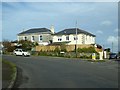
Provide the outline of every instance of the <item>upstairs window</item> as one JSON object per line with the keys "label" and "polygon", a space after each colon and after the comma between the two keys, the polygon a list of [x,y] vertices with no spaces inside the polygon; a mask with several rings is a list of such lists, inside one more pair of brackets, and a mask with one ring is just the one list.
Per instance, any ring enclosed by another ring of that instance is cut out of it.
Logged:
{"label": "upstairs window", "polygon": [[82,35],[82,44],[85,44],[85,37],[86,36]]}
{"label": "upstairs window", "polygon": [[74,40],[78,40],[78,37],[74,36]]}
{"label": "upstairs window", "polygon": [[38,40],[42,41],[43,39],[41,34],[39,38],[41,38]]}
{"label": "upstairs window", "polygon": [[27,39],[26,35],[24,38],[25,42]]}
{"label": "upstairs window", "polygon": [[66,36],[66,40],[69,40],[69,36]]}
{"label": "upstairs window", "polygon": [[32,37],[32,41],[36,40],[35,39],[33,35]]}
{"label": "upstairs window", "polygon": [[60,37],[58,37],[58,41],[62,41],[62,38]]}

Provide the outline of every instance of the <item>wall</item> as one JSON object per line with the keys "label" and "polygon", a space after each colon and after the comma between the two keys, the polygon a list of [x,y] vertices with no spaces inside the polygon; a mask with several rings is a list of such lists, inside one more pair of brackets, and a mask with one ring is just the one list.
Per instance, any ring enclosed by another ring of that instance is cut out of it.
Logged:
{"label": "wall", "polygon": [[[45,43],[49,43],[49,40],[53,39],[51,38],[51,34],[47,34],[43,33],[45,34],[28,34],[19,35],[18,37],[18,41],[21,40],[25,40],[24,37],[27,37],[27,40],[34,42],[31,40],[32,35],[33,36],[34,36],[35,41],[34,39],[34,41],[42,44],[43,43],[44,44]],[[41,42],[40,40],[39,36],[40,38],[40,35],[42,35],[43,40]]]}
{"label": "wall", "polygon": [[[36,46],[35,50],[36,48],[36,51],[54,51],[56,47],[60,48],[60,46],[58,45],[55,46],[51,45],[52,46],[48,45],[50,46]],[[67,51],[71,51],[75,50],[75,45],[67,45],[65,46]],[[82,48],[93,47],[93,45],[77,45],[77,48]]]}
{"label": "wall", "polygon": [[[95,44],[95,37],[89,35],[83,34],[78,34],[77,37],[78,37],[77,44]],[[72,45],[76,44],[76,40],[74,40],[74,36],[75,37],[77,36],[74,34],[73,34],[69,35],[69,39],[70,40],[66,40],[66,36],[68,36],[68,35],[60,35],[56,36],[58,35],[53,35],[53,42],[60,42],[69,41],[71,42],[67,44],[70,45],[74,44]],[[62,39],[62,41],[58,41],[58,37],[61,37]]]}

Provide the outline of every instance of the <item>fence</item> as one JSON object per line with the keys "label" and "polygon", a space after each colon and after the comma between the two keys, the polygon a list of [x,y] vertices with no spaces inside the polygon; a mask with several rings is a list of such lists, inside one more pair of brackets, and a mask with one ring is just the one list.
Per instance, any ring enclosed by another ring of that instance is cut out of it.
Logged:
{"label": "fence", "polygon": [[[70,51],[74,51],[75,49],[75,45],[53,45],[55,46],[51,45],[47,45],[49,46],[37,46],[35,47],[35,51],[54,51],[56,49],[54,48],[59,48],[60,49],[64,48],[69,52]],[[77,48],[82,48],[95,47],[93,45],[77,45]]]}

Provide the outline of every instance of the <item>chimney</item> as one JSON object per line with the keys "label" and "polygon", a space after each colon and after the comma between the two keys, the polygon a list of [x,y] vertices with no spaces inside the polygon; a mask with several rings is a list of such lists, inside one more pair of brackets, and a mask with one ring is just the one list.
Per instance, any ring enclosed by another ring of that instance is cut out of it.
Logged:
{"label": "chimney", "polygon": [[54,34],[54,27],[55,26],[51,25],[50,29],[53,34]]}

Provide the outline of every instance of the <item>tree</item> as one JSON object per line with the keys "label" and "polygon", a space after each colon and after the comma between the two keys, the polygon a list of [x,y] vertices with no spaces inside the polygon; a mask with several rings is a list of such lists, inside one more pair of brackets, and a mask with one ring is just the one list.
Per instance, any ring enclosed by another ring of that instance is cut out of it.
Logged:
{"label": "tree", "polygon": [[108,48],[103,51],[105,51],[110,52],[110,48]]}
{"label": "tree", "polygon": [[26,40],[21,40],[17,43],[20,44],[22,44],[21,48],[23,49],[30,50],[34,47],[38,45],[38,43],[37,42],[33,42]]}
{"label": "tree", "polygon": [[5,51],[10,52],[14,52],[12,51],[16,48],[13,46],[11,46],[11,42],[8,40],[3,40],[2,45],[3,43],[4,49]]}

